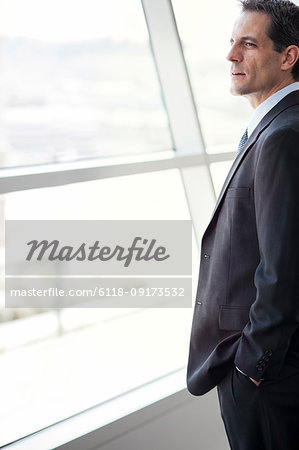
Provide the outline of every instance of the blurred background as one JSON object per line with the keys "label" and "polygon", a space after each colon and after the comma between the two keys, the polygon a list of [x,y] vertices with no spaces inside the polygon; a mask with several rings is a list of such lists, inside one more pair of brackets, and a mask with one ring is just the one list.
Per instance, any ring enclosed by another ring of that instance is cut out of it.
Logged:
{"label": "blurred background", "polygon": [[[198,271],[200,237],[207,224],[221,186],[234,157],[239,139],[252,114],[246,100],[229,94],[229,64],[226,60],[233,23],[238,14],[237,1],[171,0],[0,0],[0,214],[1,218],[0,247],[1,276],[0,349],[1,382],[0,387],[0,447],[10,443],[21,448],[54,448],[102,427],[104,438],[97,436],[96,442],[80,441],[79,448],[131,449],[146,448],[165,448],[165,434],[160,430],[156,442],[148,447],[134,436],[129,443],[105,444],[108,432],[110,443],[120,430],[107,431],[111,424],[132,414],[135,429],[139,411],[153,404],[156,409],[166,399],[177,402],[176,394],[184,396],[181,401],[195,410],[171,420],[185,421],[198,429],[193,441],[188,430],[189,448],[224,450],[227,444],[223,433],[215,433],[211,421],[222,427],[214,396],[194,401],[185,391],[185,378],[192,313],[192,308],[135,308],[13,309],[4,307],[4,251],[5,219],[86,220],[193,220],[193,290],[195,295]],[[97,414],[95,419],[88,419],[84,412]],[[171,448],[182,448],[175,438]],[[171,421],[167,437],[175,430]],[[26,441],[25,436],[40,440]],[[160,410],[153,409],[155,418]]]}

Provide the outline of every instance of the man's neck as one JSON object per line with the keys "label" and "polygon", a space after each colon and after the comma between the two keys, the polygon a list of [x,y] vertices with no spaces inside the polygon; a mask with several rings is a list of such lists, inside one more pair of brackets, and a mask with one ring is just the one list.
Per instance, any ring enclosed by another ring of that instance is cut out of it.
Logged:
{"label": "man's neck", "polygon": [[261,103],[259,105],[254,111],[251,120],[248,125],[248,136],[250,136],[258,124],[267,113],[278,103],[287,95],[294,91],[299,90],[299,82],[294,81],[283,88],[277,91]]}
{"label": "man's neck", "polygon": [[282,80],[279,84],[276,85],[266,92],[262,92],[249,94],[244,96],[249,100],[249,101],[252,107],[255,109],[262,103],[274,94],[282,89],[295,82],[295,80],[291,77],[286,80]]}

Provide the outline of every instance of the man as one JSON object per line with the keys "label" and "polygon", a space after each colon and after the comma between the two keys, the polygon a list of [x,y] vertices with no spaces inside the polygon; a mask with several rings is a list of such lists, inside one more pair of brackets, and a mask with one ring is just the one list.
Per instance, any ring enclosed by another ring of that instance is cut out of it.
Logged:
{"label": "man", "polygon": [[242,13],[234,25],[231,41],[231,49],[227,57],[231,64],[231,93],[246,97],[255,110],[253,117],[240,143],[238,153],[222,189],[210,222],[203,236],[199,280],[192,327],[187,377],[188,390],[195,395],[202,395],[217,385],[221,413],[232,450],[299,450],[299,81],[299,7],[289,1],[277,0],[242,0]]}

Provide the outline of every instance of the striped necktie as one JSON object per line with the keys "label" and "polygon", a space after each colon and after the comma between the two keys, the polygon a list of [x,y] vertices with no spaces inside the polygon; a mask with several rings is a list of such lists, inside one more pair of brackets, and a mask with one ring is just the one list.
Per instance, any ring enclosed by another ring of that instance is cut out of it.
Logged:
{"label": "striped necktie", "polygon": [[247,127],[239,143],[237,154],[238,155],[243,149],[248,139],[248,130]]}

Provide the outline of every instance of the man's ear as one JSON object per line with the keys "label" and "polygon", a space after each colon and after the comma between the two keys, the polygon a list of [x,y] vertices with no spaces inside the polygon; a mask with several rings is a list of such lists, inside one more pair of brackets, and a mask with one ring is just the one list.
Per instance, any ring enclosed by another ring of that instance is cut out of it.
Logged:
{"label": "man's ear", "polygon": [[293,68],[294,64],[295,65],[299,58],[299,47],[295,45],[291,45],[284,49],[283,52],[283,56],[281,68],[282,71],[287,71]]}

